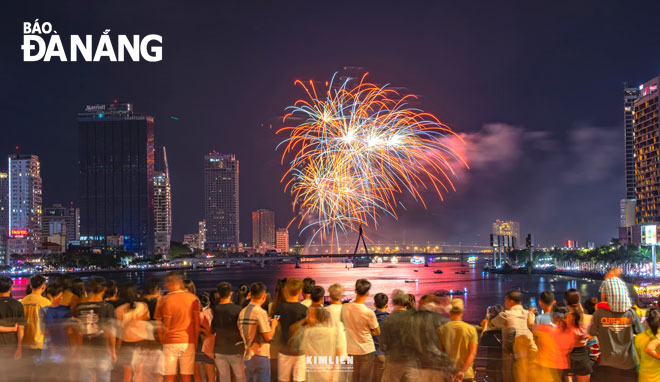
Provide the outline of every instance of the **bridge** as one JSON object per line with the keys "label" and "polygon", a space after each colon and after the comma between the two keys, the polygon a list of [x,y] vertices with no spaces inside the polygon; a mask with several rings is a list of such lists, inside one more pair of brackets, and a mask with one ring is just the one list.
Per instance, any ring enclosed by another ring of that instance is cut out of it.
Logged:
{"label": "bridge", "polygon": [[211,266],[224,266],[227,268],[231,268],[232,263],[249,263],[256,264],[263,268],[266,263],[294,263],[296,268],[300,268],[300,265],[303,259],[318,259],[323,258],[330,259],[348,259],[352,263],[354,267],[368,267],[374,258],[382,258],[383,262],[392,261],[392,257],[398,260],[416,258],[423,259],[424,266],[428,267],[431,262],[444,261],[456,261],[465,262],[470,257],[475,257],[478,259],[493,259],[493,253],[475,252],[454,252],[452,253],[406,253],[384,254],[360,254],[356,255],[338,254],[317,254],[266,256],[261,255],[248,257],[244,256],[217,257],[181,258],[170,260],[170,263],[176,265],[189,265],[194,268],[198,266],[208,267]]}

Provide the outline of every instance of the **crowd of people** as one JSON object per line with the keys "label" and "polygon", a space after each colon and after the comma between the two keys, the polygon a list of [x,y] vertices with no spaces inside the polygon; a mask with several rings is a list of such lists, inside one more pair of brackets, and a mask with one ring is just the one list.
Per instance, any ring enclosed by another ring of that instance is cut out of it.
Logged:
{"label": "crowd of people", "polygon": [[659,328],[660,308],[643,309],[630,296],[628,288],[614,269],[603,282],[599,299],[581,295],[577,289],[567,290],[560,299],[549,291],[538,296],[538,311],[535,296],[525,307],[521,290],[508,291],[503,304],[489,307],[485,318],[478,327],[463,321],[464,301],[443,290],[420,298],[401,290],[371,295],[371,283],[365,279],[356,280],[353,301],[346,299],[342,285],[332,284],[327,290],[312,279],[280,278],[271,293],[261,281],[235,288],[229,282],[220,282],[214,291],[197,293],[194,283],[176,272],[169,272],[164,280],[148,279],[142,291],[134,284],[119,285],[94,275],[84,282],[80,278],[32,276],[24,299],[12,299],[12,279],[0,276],[0,379],[10,381],[137,381],[228,382],[311,381],[337,382],[392,381],[475,381],[475,362],[480,347],[484,380],[501,382],[629,381],[660,382]]}

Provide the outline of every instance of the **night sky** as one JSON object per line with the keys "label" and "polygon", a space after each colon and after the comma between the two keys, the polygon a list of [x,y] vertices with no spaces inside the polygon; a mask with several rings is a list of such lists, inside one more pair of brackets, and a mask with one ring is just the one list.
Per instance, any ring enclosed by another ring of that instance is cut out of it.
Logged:
{"label": "night sky", "polygon": [[[283,173],[274,130],[284,108],[303,94],[292,85],[295,79],[325,80],[344,65],[365,67],[374,82],[403,86],[422,97],[422,106],[463,135],[468,143],[465,150],[472,169],[461,174],[456,193],[446,195],[445,202],[427,194],[428,210],[403,197],[408,211],[400,211],[400,221],[384,219],[379,231],[369,233],[373,241],[409,240],[486,245],[494,218],[520,220],[522,234],[533,232],[540,245],[558,244],[568,239],[605,243],[617,234],[619,200],[624,197],[622,84],[625,80],[637,85],[659,74],[658,23],[660,3],[600,1],[560,2],[511,2],[401,1],[397,2],[333,1],[111,1],[4,2],[0,14],[1,158],[20,146],[20,152],[40,155],[45,204],[74,202],[78,199],[77,136],[76,114],[87,104],[110,102],[115,99],[135,104],[135,110],[155,116],[156,145],[167,146],[173,190],[174,239],[181,240],[184,233],[196,232],[198,220],[202,219],[202,155],[212,150],[236,154],[240,162],[241,241],[251,241],[250,211],[265,207],[276,211],[277,226],[285,226],[291,217],[291,198],[278,181]],[[111,29],[110,35],[158,34],[164,37],[162,62],[22,62],[23,21],[50,21],[69,47],[68,35],[93,35],[96,42],[104,29]]]}

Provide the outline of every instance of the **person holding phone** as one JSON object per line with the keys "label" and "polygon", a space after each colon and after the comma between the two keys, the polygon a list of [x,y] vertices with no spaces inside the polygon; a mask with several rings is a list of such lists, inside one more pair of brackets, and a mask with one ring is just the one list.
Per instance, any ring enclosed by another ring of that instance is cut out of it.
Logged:
{"label": "person holding phone", "polygon": [[537,316],[534,321],[535,324],[552,325],[552,309],[556,302],[553,292],[545,291],[541,293],[539,300],[539,304],[541,308],[543,313]]}
{"label": "person holding phone", "polygon": [[292,336],[290,330],[291,326],[297,322],[306,318],[308,313],[308,308],[304,305],[298,302],[303,286],[303,281],[297,278],[288,278],[283,288],[284,296],[284,301],[277,306],[274,313],[274,318],[279,319],[281,330],[279,349],[277,356],[278,380],[282,382],[297,381],[305,381],[306,377],[306,361],[304,353],[299,349],[292,345],[290,340]]}

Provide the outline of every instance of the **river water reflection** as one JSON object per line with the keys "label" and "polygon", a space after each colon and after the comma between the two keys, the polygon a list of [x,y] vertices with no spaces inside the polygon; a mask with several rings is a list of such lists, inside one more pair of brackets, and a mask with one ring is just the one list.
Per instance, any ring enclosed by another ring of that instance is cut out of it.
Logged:
{"label": "river water reflection", "polygon": [[[537,297],[543,291],[548,290],[554,292],[560,302],[565,290],[572,288],[577,289],[583,296],[598,297],[598,291],[601,281],[564,276],[544,275],[504,275],[484,273],[480,264],[472,267],[450,262],[434,263],[429,268],[421,264],[400,263],[395,265],[389,263],[371,264],[369,268],[352,268],[346,264],[338,262],[304,262],[298,270],[292,264],[268,265],[264,268],[246,264],[234,266],[230,269],[220,268],[190,270],[184,271],[186,277],[194,281],[199,292],[213,289],[221,281],[230,281],[235,289],[241,284],[248,284],[255,281],[263,281],[271,291],[279,277],[313,277],[324,289],[335,282],[344,286],[348,298],[354,298],[354,281],[359,278],[368,278],[372,283],[371,297],[379,291],[390,295],[393,289],[401,289],[416,296],[418,301],[424,295],[440,289],[449,290],[463,290],[467,287],[468,293],[459,297],[464,299],[466,308],[464,319],[471,323],[477,323],[484,317],[487,307],[494,304],[503,304],[505,293],[512,289],[519,289],[525,293],[525,306],[531,297]],[[147,278],[153,276],[164,277],[165,271],[131,271],[127,272],[102,272],[98,274],[106,278],[115,280],[119,283],[130,281],[142,285]],[[14,295],[18,297],[22,296],[27,282],[25,278],[15,279],[16,286]],[[372,307],[373,300],[370,296],[367,303]],[[435,270],[442,270],[443,274],[435,274]],[[463,274],[454,273],[467,271]]]}

